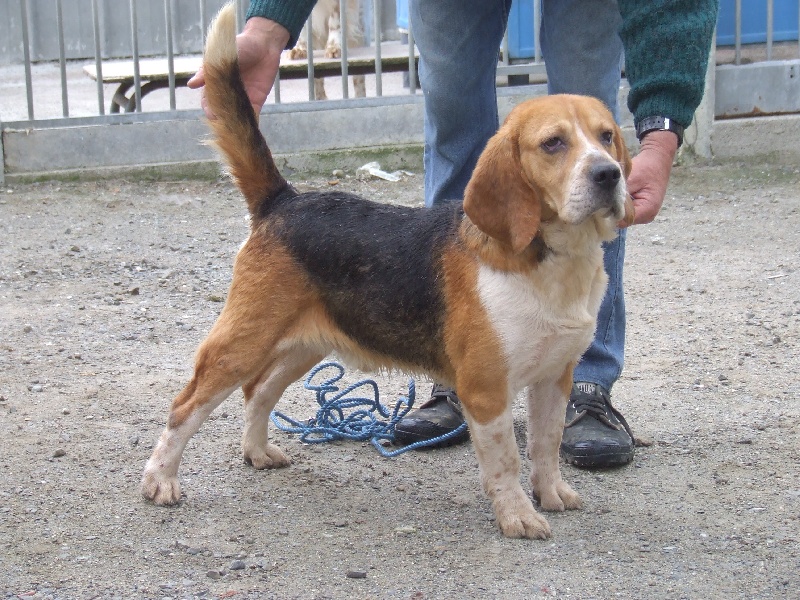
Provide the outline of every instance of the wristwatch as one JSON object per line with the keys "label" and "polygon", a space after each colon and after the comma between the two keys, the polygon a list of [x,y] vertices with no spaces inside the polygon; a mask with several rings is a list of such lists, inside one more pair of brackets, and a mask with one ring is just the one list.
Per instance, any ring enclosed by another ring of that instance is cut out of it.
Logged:
{"label": "wristwatch", "polygon": [[641,142],[645,135],[652,131],[670,131],[676,134],[678,138],[678,148],[683,144],[684,127],[679,124],[669,117],[656,116],[647,117],[638,122],[635,127],[638,140]]}

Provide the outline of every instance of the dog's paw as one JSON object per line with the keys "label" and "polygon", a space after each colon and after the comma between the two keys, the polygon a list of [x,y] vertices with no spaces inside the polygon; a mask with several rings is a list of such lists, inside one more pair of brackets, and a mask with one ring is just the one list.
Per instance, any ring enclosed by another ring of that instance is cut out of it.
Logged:
{"label": "dog's paw", "polygon": [[245,447],[243,451],[245,461],[250,464],[255,468],[260,470],[286,467],[291,464],[291,459],[276,445],[268,443],[263,447]]}
{"label": "dog's paw", "polygon": [[181,495],[180,485],[177,477],[173,477],[165,476],[155,472],[145,472],[144,476],[141,483],[141,493],[144,498],[151,501],[156,505],[167,506],[175,505],[180,501]]}
{"label": "dog's paw", "polygon": [[325,57],[335,59],[341,58],[341,47],[336,44],[328,43],[325,50]]}
{"label": "dog's paw", "polygon": [[534,496],[539,500],[542,510],[554,512],[562,512],[566,510],[574,510],[582,508],[582,502],[580,496],[573,490],[571,486],[562,480],[558,480],[556,483],[545,486],[541,486],[533,485]]}
{"label": "dog's paw", "polygon": [[304,59],[308,57],[307,47],[303,46],[294,46],[289,52],[289,59]]}
{"label": "dog's paw", "polygon": [[551,536],[551,529],[546,519],[537,512],[529,498],[520,490],[519,493],[510,494],[502,498],[496,498],[494,502],[495,513],[498,525],[504,536],[512,538],[547,539]]}

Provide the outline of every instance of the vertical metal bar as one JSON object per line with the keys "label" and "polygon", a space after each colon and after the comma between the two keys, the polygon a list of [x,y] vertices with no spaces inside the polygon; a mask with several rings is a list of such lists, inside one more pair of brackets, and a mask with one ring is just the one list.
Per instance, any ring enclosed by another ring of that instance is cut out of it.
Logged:
{"label": "vertical metal bar", "polygon": [[741,0],[736,0],[735,5],[735,65],[741,65]]}
{"label": "vertical metal bar", "polygon": [[24,57],[24,65],[26,84],[28,119],[33,121],[34,117],[33,94],[32,85],[31,62],[29,39],[28,4],[26,0],[20,0],[20,6],[22,26],[22,37]]}
{"label": "vertical metal bar", "polygon": [[347,45],[348,37],[348,16],[346,10],[346,0],[339,0],[340,9],[339,12],[341,57],[340,58],[343,93],[343,98],[347,100],[349,96],[348,77]]}
{"label": "vertical metal bar", "polygon": [[277,72],[275,80],[273,86],[273,94],[276,105],[281,103],[281,87],[280,66]]}
{"label": "vertical metal bar", "polygon": [[136,112],[141,112],[141,86],[140,67],[138,41],[138,23],[136,5],[136,0],[129,0],[130,14],[130,20],[132,43],[132,47],[134,74],[135,108]]}
{"label": "vertical metal bar", "polygon": [[766,44],[767,60],[772,60],[772,56],[774,32],[774,0],[767,0],[767,35]]}
{"label": "vertical metal bar", "polygon": [[200,25],[201,33],[201,49],[205,48],[206,35],[207,31],[206,30],[208,21],[206,7],[204,0],[199,0]]}
{"label": "vertical metal bar", "polygon": [[2,122],[0,122],[0,186],[5,184],[5,157],[3,145],[3,133]]}
{"label": "vertical metal bar", "polygon": [[174,57],[173,50],[173,19],[172,0],[164,0],[166,37],[168,69],[169,95],[170,105],[170,110],[176,110],[175,82]]}
{"label": "vertical metal bar", "polygon": [[316,99],[314,80],[313,33],[312,16],[314,11],[310,14],[306,23],[306,39],[307,57],[308,87],[308,97],[311,102]]}
{"label": "vertical metal bar", "polygon": [[67,88],[66,63],[65,51],[64,28],[62,6],[62,0],[56,0],[56,9],[59,49],[59,61],[61,80],[62,108],[62,117],[69,117],[68,93]]}
{"label": "vertical metal bar", "polygon": [[416,94],[417,85],[416,74],[415,45],[410,17],[409,19],[408,26],[409,65],[409,88],[410,94]]}
{"label": "vertical metal bar", "polygon": [[381,44],[382,38],[382,9],[380,0],[373,0],[373,37],[375,49],[375,67],[376,89],[376,97],[382,97],[382,48]]}
{"label": "vertical metal bar", "polygon": [[533,5],[534,40],[534,59],[535,63],[541,63],[541,45],[540,41],[541,15],[541,0],[534,0]]}
{"label": "vertical metal bar", "polygon": [[93,28],[95,52],[95,59],[96,81],[98,100],[98,111],[100,115],[105,115],[104,104],[104,96],[101,52],[99,18],[99,14],[97,0],[92,0],[92,10]]}

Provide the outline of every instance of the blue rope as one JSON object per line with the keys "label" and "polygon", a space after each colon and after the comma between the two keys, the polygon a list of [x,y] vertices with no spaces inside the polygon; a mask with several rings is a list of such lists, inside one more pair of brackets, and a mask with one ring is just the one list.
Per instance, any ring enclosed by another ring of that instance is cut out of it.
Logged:
{"label": "blue rope", "polygon": [[[386,450],[381,442],[395,442],[394,427],[412,408],[415,398],[415,387],[413,379],[409,380],[408,397],[401,397],[392,409],[380,403],[378,387],[374,380],[364,379],[341,390],[335,385],[344,375],[344,367],[334,361],[318,364],[310,373],[304,383],[305,389],[316,392],[316,400],[320,407],[315,417],[304,423],[293,419],[278,411],[272,411],[271,420],[282,431],[300,435],[301,442],[312,444],[340,440],[371,441],[372,445],[385,457],[393,457],[413,449],[434,445],[461,434],[467,426],[465,422],[455,430],[428,440],[413,443],[392,451]],[[311,382],[317,374],[328,368],[336,369],[338,373],[316,385]],[[348,396],[353,392],[363,387],[372,388],[372,397]],[[351,409],[357,409],[348,414],[344,412]],[[390,419],[383,422],[379,417]]]}

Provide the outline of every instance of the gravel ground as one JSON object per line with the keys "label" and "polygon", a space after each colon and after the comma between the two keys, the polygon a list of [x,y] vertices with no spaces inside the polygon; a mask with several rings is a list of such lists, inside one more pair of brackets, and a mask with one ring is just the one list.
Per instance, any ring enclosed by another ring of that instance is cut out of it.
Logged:
{"label": "gravel ground", "polygon": [[[729,165],[677,167],[665,208],[656,223],[629,231],[627,277],[629,328],[627,366],[613,396],[644,443],[631,466],[592,472],[564,466],[565,477],[584,498],[584,510],[549,516],[554,538],[545,542],[504,539],[495,527],[490,504],[480,490],[471,444],[385,459],[364,442],[307,445],[280,431],[274,438],[295,460],[291,468],[259,473],[242,462],[239,446],[242,422],[241,393],[224,403],[189,444],[180,470],[186,500],[178,508],[158,508],[141,500],[138,487],[143,467],[164,424],[169,403],[189,377],[194,349],[220,312],[234,255],[247,230],[244,204],[227,181],[49,183],[6,186],[0,195],[0,433],[2,440],[0,499],[0,596],[27,598],[706,598],[800,598],[800,270],[800,171],[792,165]],[[344,177],[336,185],[383,201],[416,204],[422,194],[419,174],[397,184]],[[297,418],[313,415],[313,394],[295,384],[278,408]],[[378,375],[384,402],[406,392],[406,376]],[[520,449],[524,443],[522,403],[516,409]],[[328,178],[308,177],[305,186],[328,187]],[[348,382],[364,375],[348,371]]]}

